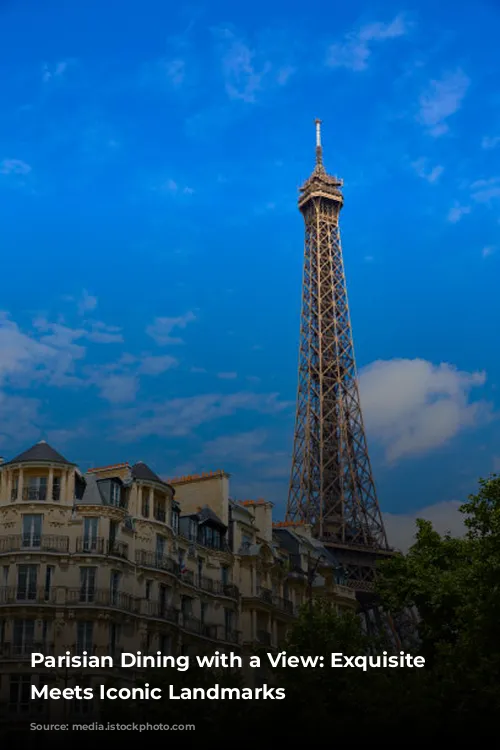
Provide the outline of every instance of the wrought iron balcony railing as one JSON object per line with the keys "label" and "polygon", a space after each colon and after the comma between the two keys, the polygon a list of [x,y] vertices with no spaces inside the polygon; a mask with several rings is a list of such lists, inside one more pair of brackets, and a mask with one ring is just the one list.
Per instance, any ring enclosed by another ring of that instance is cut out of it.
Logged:
{"label": "wrought iron balcony railing", "polygon": [[277,596],[273,596],[272,602],[274,606],[282,611],[292,615],[294,614],[294,607],[292,601],[288,599]]}
{"label": "wrought iron balcony railing", "polygon": [[161,601],[153,600],[143,600],[143,611],[145,616],[159,619],[163,619],[177,625],[179,621],[179,610],[172,607]]}
{"label": "wrought iron balcony railing", "polygon": [[20,535],[11,535],[0,538],[0,554],[4,553],[22,551],[33,551],[69,553],[69,536],[45,535],[22,534]]}
{"label": "wrought iron balcony railing", "polygon": [[72,606],[110,607],[126,611],[132,613],[139,613],[140,607],[139,600],[135,597],[125,592],[115,591],[112,589],[100,589],[89,586],[84,586],[77,588],[66,589],[66,604]]}
{"label": "wrought iron balcony railing", "polygon": [[83,537],[79,537],[76,541],[76,550],[77,554],[85,554],[108,555],[128,559],[128,546],[125,542],[97,537],[93,538]]}
{"label": "wrought iron balcony railing", "polygon": [[256,593],[258,598],[262,601],[268,604],[273,605],[273,594],[272,590],[262,587],[258,587]]}
{"label": "wrought iron balcony railing", "polygon": [[174,575],[179,575],[179,564],[171,558],[165,555],[160,554],[143,550],[138,550],[136,553],[136,564],[140,566],[154,568],[172,573]]}
{"label": "wrought iron balcony railing", "polygon": [[0,643],[0,658],[7,658],[12,657],[19,658],[28,657],[33,653],[42,653],[45,655],[53,655],[54,651],[54,643],[41,641],[29,640],[16,640],[12,642],[6,642]]}
{"label": "wrought iron balcony railing", "polygon": [[55,600],[54,590],[50,588],[27,585],[17,585],[19,586],[0,587],[0,605],[24,604],[28,605],[33,604],[53,604]]}

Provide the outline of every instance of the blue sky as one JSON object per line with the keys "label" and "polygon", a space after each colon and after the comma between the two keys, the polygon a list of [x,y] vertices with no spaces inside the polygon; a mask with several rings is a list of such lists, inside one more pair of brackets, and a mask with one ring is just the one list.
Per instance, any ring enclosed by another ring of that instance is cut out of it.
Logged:
{"label": "blue sky", "polygon": [[497,88],[499,11],[492,2],[470,6],[421,2],[407,6],[391,3],[305,4],[212,2],[177,9],[163,2],[0,2],[0,215],[2,230],[2,317],[0,321],[0,449],[8,457],[42,437],[84,468],[125,460],[145,460],[165,476],[222,468],[232,472],[232,492],[238,499],[265,496],[282,512],[289,470],[294,417],[303,238],[303,222],[296,206],[297,190],[314,165],[314,117],[322,117],[325,166],[345,180],[342,233],[355,342],[369,443],[382,508],[389,514],[407,514],[463,499],[481,476],[500,467],[498,319],[500,160],[500,98]]}

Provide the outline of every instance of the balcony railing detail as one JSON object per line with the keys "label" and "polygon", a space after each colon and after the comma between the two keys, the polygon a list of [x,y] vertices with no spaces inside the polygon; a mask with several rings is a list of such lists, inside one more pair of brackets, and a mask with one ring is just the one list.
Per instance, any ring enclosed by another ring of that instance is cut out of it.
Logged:
{"label": "balcony railing detail", "polygon": [[153,568],[166,571],[176,575],[179,573],[179,564],[170,557],[156,553],[143,550],[136,551],[136,564],[141,566]]}
{"label": "balcony railing detail", "polygon": [[0,538],[0,554],[4,553],[22,551],[31,551],[54,552],[65,553],[69,552],[69,536],[45,535],[37,536],[25,534],[23,535],[11,535]]}
{"label": "balcony railing detail", "polygon": [[128,559],[128,544],[115,540],[98,537],[93,538],[79,537],[76,541],[76,554],[83,554],[108,555]]}
{"label": "balcony railing detail", "polygon": [[144,600],[144,604],[143,609],[145,616],[159,619],[163,619],[177,625],[179,621],[179,610],[172,607],[165,602],[154,600]]}
{"label": "balcony railing detail", "polygon": [[50,588],[31,586],[20,586],[0,587],[0,605],[6,605],[17,604],[21,605],[44,604],[53,604],[55,600],[54,590]]}
{"label": "balcony railing detail", "polygon": [[72,606],[110,607],[133,613],[139,613],[140,606],[137,598],[125,592],[117,591],[110,589],[99,589],[91,587],[80,587],[66,590],[66,604]]}
{"label": "balcony railing detail", "polygon": [[257,597],[264,602],[271,605],[273,604],[273,594],[272,590],[262,587],[257,587]]}
{"label": "balcony railing detail", "polygon": [[54,654],[54,643],[26,640],[28,641],[22,641],[6,642],[0,643],[0,657],[6,658],[13,657],[19,658],[28,657],[33,653],[43,653],[45,656]]}

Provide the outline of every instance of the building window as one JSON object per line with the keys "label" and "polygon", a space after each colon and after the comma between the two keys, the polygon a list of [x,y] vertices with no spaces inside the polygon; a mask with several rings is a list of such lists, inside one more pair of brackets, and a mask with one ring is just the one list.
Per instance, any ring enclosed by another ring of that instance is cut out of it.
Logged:
{"label": "building window", "polygon": [[119,507],[121,498],[121,489],[120,485],[116,482],[111,482],[111,505]]}
{"label": "building window", "polygon": [[115,623],[110,623],[109,628],[109,638],[110,656],[114,657],[118,656],[118,649],[120,641],[120,626]]}
{"label": "building window", "polygon": [[159,562],[164,558],[165,554],[166,538],[160,535],[157,535],[156,540],[156,555]]}
{"label": "building window", "polygon": [[226,566],[222,566],[221,569],[221,581],[224,586],[228,585],[229,583],[229,568]]}
{"label": "building window", "polygon": [[241,545],[243,549],[248,550],[252,544],[252,539],[249,535],[245,534],[242,534],[242,543]]}
{"label": "building window", "polygon": [[145,583],[145,598],[148,602],[151,598],[152,586],[153,582],[151,580],[147,580]]}
{"label": "building window", "polygon": [[111,571],[110,580],[110,600],[111,604],[115,606],[118,604],[119,596],[119,590],[121,574],[117,571]]}
{"label": "building window", "polygon": [[93,621],[79,621],[77,624],[77,646],[76,651],[80,654],[84,651],[91,653],[93,650]]}
{"label": "building window", "polygon": [[31,653],[33,648],[35,628],[35,620],[14,620],[13,629],[13,651],[14,655],[23,655]]}
{"label": "building window", "polygon": [[198,572],[198,576],[199,582],[203,576],[203,570],[204,562],[203,558],[199,557],[198,556],[197,564]]}
{"label": "building window", "polygon": [[80,602],[86,602],[90,603],[95,601],[95,591],[96,569],[95,567],[80,567]]}
{"label": "building window", "polygon": [[97,551],[98,531],[98,527],[99,519],[96,517],[86,517],[84,520],[84,526],[83,551],[86,552]]}
{"label": "building window", "polygon": [[182,614],[186,617],[190,617],[192,614],[192,599],[189,597],[184,596],[182,597],[181,598],[181,608]]}
{"label": "building window", "polygon": [[168,587],[163,584],[159,584],[159,613],[160,617],[164,617],[166,615],[170,597],[169,598],[170,591]]}
{"label": "building window", "polygon": [[47,477],[29,477],[28,486],[23,490],[24,499],[30,501],[45,501],[47,498]]}
{"label": "building window", "polygon": [[51,589],[54,571],[54,567],[47,565],[46,570],[45,578],[44,597],[45,601],[48,601],[50,598]]}
{"label": "building window", "polygon": [[18,568],[17,595],[17,600],[27,600],[32,601],[36,599],[37,575],[37,565],[19,565]]}
{"label": "building window", "polygon": [[38,514],[36,515],[23,515],[22,520],[22,547],[39,548],[41,544],[41,539],[43,515]]}
{"label": "building window", "polygon": [[6,587],[8,586],[9,572],[10,566],[6,565],[4,566],[3,567],[3,586]]}
{"label": "building window", "polygon": [[11,712],[22,713],[26,712],[29,710],[31,699],[31,676],[11,675],[10,682],[9,708]]}
{"label": "building window", "polygon": [[204,625],[205,623],[206,614],[207,608],[207,604],[203,602],[201,602],[200,607],[200,616],[201,624]]}
{"label": "building window", "polygon": [[142,516],[146,518],[149,518],[149,495],[144,493],[144,489],[143,491],[142,504],[141,513],[142,511]]}
{"label": "building window", "polygon": [[172,528],[175,534],[179,534],[179,513],[177,509],[173,509],[172,512]]}
{"label": "building window", "polygon": [[224,609],[224,623],[226,635],[226,638],[231,635],[234,630],[234,610]]}
{"label": "building window", "polygon": [[192,519],[190,519],[189,524],[188,536],[191,541],[197,541],[197,526],[198,526],[196,521]]}
{"label": "building window", "polygon": [[60,501],[61,487],[61,479],[59,476],[55,476],[53,479],[52,500],[56,502]]}
{"label": "building window", "polygon": [[163,634],[160,637],[160,650],[163,655],[170,655],[171,651],[171,636]]}

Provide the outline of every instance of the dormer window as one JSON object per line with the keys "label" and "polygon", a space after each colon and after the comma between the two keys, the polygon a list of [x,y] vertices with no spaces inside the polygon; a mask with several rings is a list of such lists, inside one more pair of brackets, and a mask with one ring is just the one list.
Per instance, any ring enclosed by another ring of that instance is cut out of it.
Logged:
{"label": "dormer window", "polygon": [[111,482],[111,494],[110,499],[111,505],[115,506],[119,506],[120,504],[121,489],[120,485],[116,482]]}
{"label": "dormer window", "polygon": [[197,523],[194,519],[190,519],[189,524],[189,539],[192,541],[197,541]]}
{"label": "dormer window", "polygon": [[172,528],[174,533],[177,534],[179,533],[179,513],[177,509],[173,509],[172,512]]}

